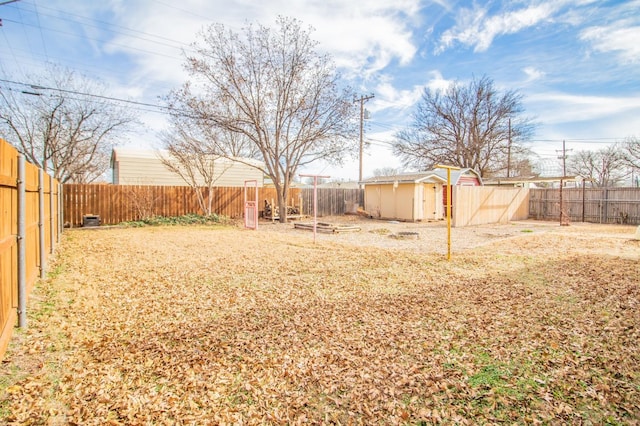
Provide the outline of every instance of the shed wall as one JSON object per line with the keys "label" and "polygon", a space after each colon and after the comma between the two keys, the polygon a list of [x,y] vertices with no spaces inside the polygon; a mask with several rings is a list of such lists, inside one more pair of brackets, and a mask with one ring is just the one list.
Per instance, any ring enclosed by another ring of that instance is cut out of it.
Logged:
{"label": "shed wall", "polygon": [[365,184],[365,210],[373,217],[383,219],[389,219],[409,221],[434,220],[439,220],[443,218],[443,208],[441,203],[443,190],[443,185],[436,183],[411,183],[399,184],[395,189],[393,184]]}

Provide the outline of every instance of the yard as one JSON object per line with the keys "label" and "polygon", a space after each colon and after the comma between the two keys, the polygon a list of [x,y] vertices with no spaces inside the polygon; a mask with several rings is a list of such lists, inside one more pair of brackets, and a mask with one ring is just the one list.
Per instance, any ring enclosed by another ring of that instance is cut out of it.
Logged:
{"label": "yard", "polygon": [[[258,232],[225,226],[163,227],[67,231],[48,278],[34,289],[29,304],[29,329],[17,332],[0,368],[0,422],[18,424],[409,424],[639,424],[640,416],[640,241],[634,239],[636,227],[529,222],[453,230],[453,258],[446,262],[446,229],[442,223],[420,225],[359,220],[361,232],[319,236],[316,245],[310,232],[293,229],[293,225],[261,224]],[[419,240],[401,240],[389,236],[401,231],[417,232]]]}

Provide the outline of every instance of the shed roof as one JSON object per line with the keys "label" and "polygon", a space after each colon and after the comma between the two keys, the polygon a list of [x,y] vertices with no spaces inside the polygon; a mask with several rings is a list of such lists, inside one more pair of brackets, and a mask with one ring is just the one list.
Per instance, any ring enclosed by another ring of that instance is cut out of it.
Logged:
{"label": "shed roof", "polygon": [[[418,172],[413,172],[387,176],[376,176],[362,180],[364,184],[371,184],[396,183],[394,182],[403,183],[447,183],[447,169],[435,169],[430,171]],[[458,170],[451,170],[451,180],[453,185],[457,185],[461,177],[464,176],[474,175],[482,185],[482,179],[478,172],[470,168],[465,168]]]}
{"label": "shed roof", "polygon": [[416,172],[385,176],[376,176],[362,180],[362,183],[367,184],[392,184],[397,182],[400,183],[446,183],[446,178],[442,178],[432,171],[428,172]]}
{"label": "shed roof", "polygon": [[[479,173],[473,169],[469,168],[464,168],[457,170],[451,170],[451,183],[454,185],[458,185],[460,178],[463,176],[475,175],[481,185],[483,184],[482,179]],[[447,170],[443,168],[439,168],[432,171],[431,172],[436,174],[444,179],[445,183],[447,179]]]}

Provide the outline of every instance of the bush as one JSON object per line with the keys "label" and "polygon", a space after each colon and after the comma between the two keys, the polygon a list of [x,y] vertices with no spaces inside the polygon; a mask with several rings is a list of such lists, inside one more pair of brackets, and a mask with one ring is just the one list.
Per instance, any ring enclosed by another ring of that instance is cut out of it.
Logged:
{"label": "bush", "polygon": [[233,224],[232,220],[226,216],[215,214],[207,215],[187,214],[182,216],[173,217],[155,216],[135,221],[122,222],[121,225],[132,227],[155,226],[182,225],[210,225],[219,224],[226,225]]}

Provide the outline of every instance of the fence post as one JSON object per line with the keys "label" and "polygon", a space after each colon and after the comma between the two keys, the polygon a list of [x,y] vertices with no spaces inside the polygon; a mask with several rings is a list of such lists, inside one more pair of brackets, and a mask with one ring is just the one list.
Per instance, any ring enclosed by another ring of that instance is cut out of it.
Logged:
{"label": "fence post", "polygon": [[609,207],[608,198],[608,188],[605,188],[604,190],[603,199],[604,197],[603,204],[604,204],[603,209],[603,214],[604,218],[603,219],[603,223],[608,223],[608,205]]}
{"label": "fence post", "polygon": [[39,239],[39,248],[40,270],[40,278],[45,278],[46,263],[45,244],[44,213],[45,215],[44,206],[44,169],[38,169],[38,190],[39,210],[38,217]]}
{"label": "fence post", "polygon": [[27,328],[26,305],[26,292],[27,288],[26,281],[26,180],[25,164],[26,162],[24,155],[20,154],[18,158],[17,204],[18,228],[17,242],[18,254],[18,263],[17,267],[18,271],[18,326],[22,328]]}
{"label": "fence post", "polygon": [[49,217],[50,227],[50,249],[49,253],[53,253],[55,244],[55,223],[54,210],[55,206],[54,201],[54,184],[53,177],[49,175],[49,190],[50,188],[49,197],[49,211],[50,219]]}
{"label": "fence post", "polygon": [[58,207],[57,216],[58,220],[57,239],[58,243],[60,241],[60,237],[62,234],[64,226],[64,206],[63,189],[63,185],[59,180],[57,185],[58,203]]}

